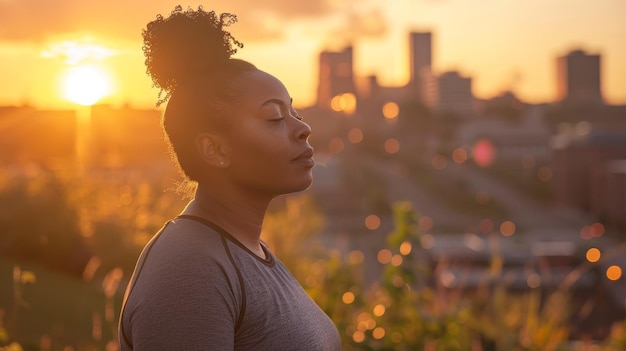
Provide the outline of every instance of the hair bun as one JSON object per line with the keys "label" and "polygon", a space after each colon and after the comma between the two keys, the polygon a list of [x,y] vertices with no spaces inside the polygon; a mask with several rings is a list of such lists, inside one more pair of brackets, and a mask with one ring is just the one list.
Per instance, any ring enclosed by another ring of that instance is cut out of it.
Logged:
{"label": "hair bun", "polygon": [[224,28],[236,22],[237,18],[235,14],[225,13],[218,16],[214,11],[207,12],[199,5],[197,12],[190,8],[184,10],[178,4],[167,19],[158,14],[156,20],[150,22],[142,32],[144,42],[143,49],[146,60],[147,73],[151,76],[154,86],[160,88],[159,99],[162,92],[166,91],[166,97],[158,101],[157,106],[166,101],[178,84],[199,75],[213,71],[224,65],[237,50],[234,46],[242,48],[243,44],[238,41]]}

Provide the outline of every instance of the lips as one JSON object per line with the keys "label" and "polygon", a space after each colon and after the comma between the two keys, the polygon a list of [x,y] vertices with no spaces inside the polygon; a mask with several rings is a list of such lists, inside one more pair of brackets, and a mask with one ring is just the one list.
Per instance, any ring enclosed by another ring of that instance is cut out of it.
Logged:
{"label": "lips", "polygon": [[295,160],[304,159],[308,159],[312,158],[314,154],[314,150],[312,148],[308,148],[297,157],[296,156]]}
{"label": "lips", "polygon": [[300,163],[307,167],[312,167],[315,165],[315,161],[313,159],[314,151],[312,148],[308,148],[293,160],[295,162]]}

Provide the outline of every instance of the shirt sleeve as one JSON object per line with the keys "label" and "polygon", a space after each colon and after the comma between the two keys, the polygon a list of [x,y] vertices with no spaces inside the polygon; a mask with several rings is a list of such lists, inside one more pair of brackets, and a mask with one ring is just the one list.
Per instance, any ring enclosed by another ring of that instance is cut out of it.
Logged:
{"label": "shirt sleeve", "polygon": [[214,257],[203,256],[199,257],[179,256],[164,264],[153,265],[149,271],[143,272],[146,276],[138,278],[145,280],[134,289],[144,289],[130,293],[141,297],[130,317],[133,351],[157,350],[234,350],[234,331],[240,308],[240,297],[236,281],[232,279],[231,273],[225,263]]}

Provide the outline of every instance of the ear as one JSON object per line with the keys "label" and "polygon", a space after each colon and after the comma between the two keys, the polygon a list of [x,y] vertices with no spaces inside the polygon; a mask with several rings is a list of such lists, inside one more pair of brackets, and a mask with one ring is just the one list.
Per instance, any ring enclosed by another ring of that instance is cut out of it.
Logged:
{"label": "ear", "polygon": [[214,167],[223,168],[227,167],[229,163],[227,155],[227,148],[224,138],[212,133],[201,133],[196,136],[195,145],[202,159],[209,165]]}

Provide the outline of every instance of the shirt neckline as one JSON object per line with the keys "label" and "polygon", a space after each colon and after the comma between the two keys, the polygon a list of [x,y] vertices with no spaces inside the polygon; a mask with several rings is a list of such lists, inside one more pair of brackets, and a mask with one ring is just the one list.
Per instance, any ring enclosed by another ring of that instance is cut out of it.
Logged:
{"label": "shirt neckline", "polygon": [[182,214],[174,218],[174,222],[177,219],[187,219],[195,221],[208,227],[212,229],[222,236],[235,244],[245,251],[257,260],[268,266],[274,266],[275,262],[274,258],[272,254],[266,245],[265,242],[261,241],[261,247],[265,255],[265,259],[259,256],[253,252],[237,239],[221,227],[213,222],[205,218],[199,216]]}

